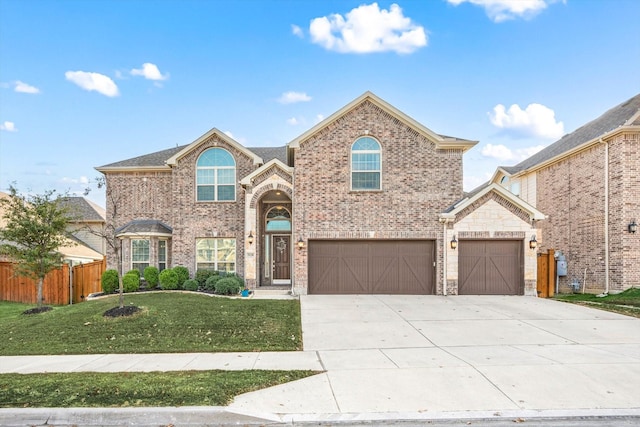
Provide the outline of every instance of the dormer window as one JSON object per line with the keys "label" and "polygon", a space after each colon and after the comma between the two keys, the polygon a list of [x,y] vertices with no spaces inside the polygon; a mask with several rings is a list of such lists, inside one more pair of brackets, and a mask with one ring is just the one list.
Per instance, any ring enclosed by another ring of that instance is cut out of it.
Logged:
{"label": "dormer window", "polygon": [[361,137],[354,142],[351,149],[351,189],[357,191],[381,190],[381,148],[379,143],[373,137]]}
{"label": "dormer window", "polygon": [[236,164],[232,155],[226,150],[219,148],[212,148],[203,152],[199,157],[197,161],[196,181],[197,183],[197,201],[235,201]]}

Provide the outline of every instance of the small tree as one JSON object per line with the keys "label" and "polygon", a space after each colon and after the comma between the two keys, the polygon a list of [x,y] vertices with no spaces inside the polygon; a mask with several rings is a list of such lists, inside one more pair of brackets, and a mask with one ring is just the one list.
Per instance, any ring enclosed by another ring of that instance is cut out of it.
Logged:
{"label": "small tree", "polygon": [[[106,223],[104,227],[98,230],[90,228],[88,230],[95,235],[103,238],[107,245],[114,253],[117,265],[116,269],[119,274],[118,292],[119,294],[119,308],[124,310],[124,298],[123,271],[121,253],[121,242],[116,235],[117,224],[119,219],[118,210],[123,196],[115,191],[111,186],[107,185],[107,181],[105,175],[95,179],[96,186],[100,189],[105,188],[106,204],[108,214]],[[85,190],[85,195],[90,194],[91,188],[87,187]]]}
{"label": "small tree", "polygon": [[18,190],[12,185],[10,189],[9,198],[0,199],[0,203],[4,211],[3,217],[6,222],[5,228],[0,229],[0,252],[17,261],[16,274],[33,279],[36,283],[37,291],[37,307],[43,307],[43,280],[49,272],[60,267],[63,261],[63,256],[58,252],[58,248],[65,242],[67,225],[71,219],[66,208],[62,205],[61,201],[64,196],[55,195],[55,190],[48,191],[41,195],[35,195],[26,197],[18,194]]}

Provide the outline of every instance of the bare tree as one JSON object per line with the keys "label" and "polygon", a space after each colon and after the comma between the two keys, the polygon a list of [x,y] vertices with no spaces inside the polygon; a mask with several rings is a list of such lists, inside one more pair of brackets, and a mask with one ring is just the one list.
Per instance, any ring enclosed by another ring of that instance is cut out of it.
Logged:
{"label": "bare tree", "polygon": [[[104,188],[106,199],[107,217],[105,221],[105,226],[101,229],[89,228],[90,232],[104,239],[108,248],[112,251],[116,259],[119,282],[119,308],[124,308],[124,296],[122,268],[121,240],[116,236],[116,232],[118,216],[118,211],[121,200],[121,196],[112,187],[108,185],[105,176],[95,178],[95,185],[100,189]],[[85,195],[89,194],[92,188],[88,187],[85,191]]]}

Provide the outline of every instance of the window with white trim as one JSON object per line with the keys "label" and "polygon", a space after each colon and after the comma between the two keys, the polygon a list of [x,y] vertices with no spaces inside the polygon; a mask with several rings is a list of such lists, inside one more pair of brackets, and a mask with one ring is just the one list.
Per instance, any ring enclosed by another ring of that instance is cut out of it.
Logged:
{"label": "window with white trim", "polygon": [[361,137],[354,142],[351,149],[351,189],[360,191],[377,190],[381,190],[381,148],[379,143],[373,137]]}
{"label": "window with white trim", "polygon": [[165,240],[159,240],[158,243],[158,270],[161,271],[167,268],[167,241]]}
{"label": "window with white trim", "polygon": [[202,153],[197,160],[196,176],[197,196],[197,201],[235,201],[236,164],[232,155],[227,151],[221,148],[210,148]]}
{"label": "window with white trim", "polygon": [[132,269],[137,269],[142,275],[145,268],[149,266],[150,260],[150,241],[147,239],[131,239],[131,255]]}
{"label": "window with white trim", "polygon": [[202,238],[196,240],[196,269],[203,269],[230,272],[235,272],[236,268],[236,239],[226,238]]}

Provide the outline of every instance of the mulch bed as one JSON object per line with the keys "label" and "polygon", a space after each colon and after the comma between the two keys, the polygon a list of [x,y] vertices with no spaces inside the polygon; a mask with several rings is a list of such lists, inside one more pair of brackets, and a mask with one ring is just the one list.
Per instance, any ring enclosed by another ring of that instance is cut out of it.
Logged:
{"label": "mulch bed", "polygon": [[115,307],[104,312],[103,316],[106,317],[116,318],[117,317],[124,317],[133,315],[141,310],[141,308],[133,305],[121,307]]}
{"label": "mulch bed", "polygon": [[49,306],[43,306],[41,307],[36,307],[25,311],[21,314],[28,315],[30,315],[42,313],[47,312],[52,310],[53,308]]}

